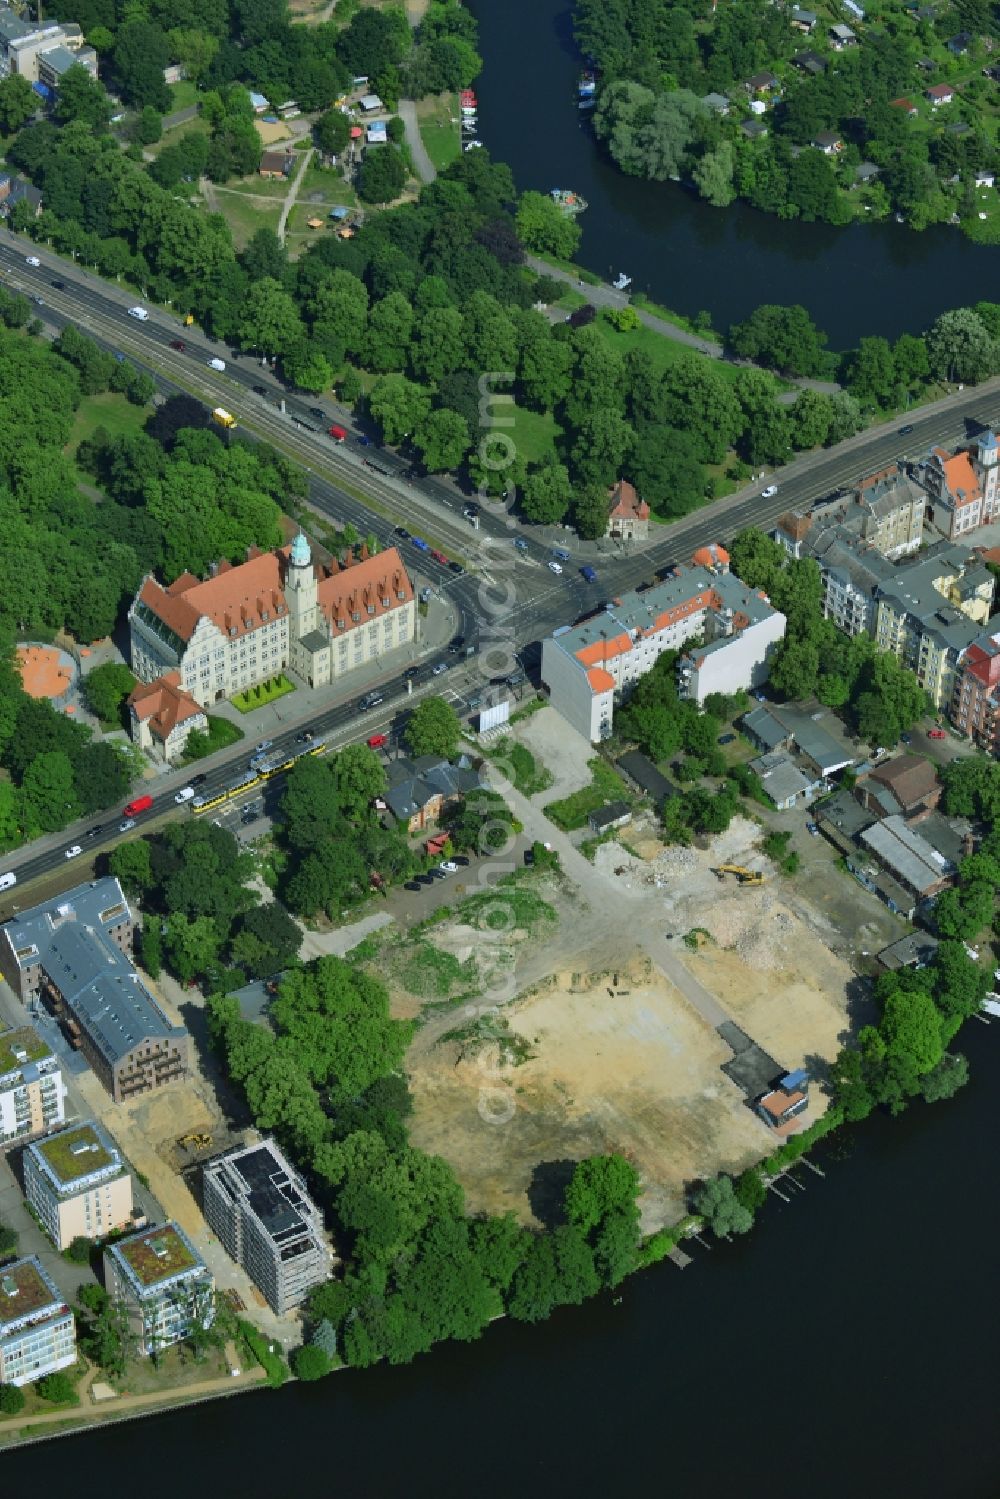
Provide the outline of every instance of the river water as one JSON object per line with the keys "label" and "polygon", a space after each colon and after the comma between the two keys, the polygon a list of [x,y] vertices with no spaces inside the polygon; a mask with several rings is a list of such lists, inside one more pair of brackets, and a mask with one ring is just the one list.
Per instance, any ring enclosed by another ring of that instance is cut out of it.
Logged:
{"label": "river water", "polygon": [[97,1493],[100,1481],[155,1499],[172,1499],[194,1487],[207,1496],[290,1499],[303,1493],[452,1498],[643,1493],[714,1496],[801,1487],[809,1499],[942,1499],[986,1499],[1000,1492],[1000,1423],[996,1421],[998,1304],[994,1283],[997,1229],[996,1100],[1000,1083],[1000,1026],[969,1025],[963,1043],[972,1065],[971,1084],[949,1103],[915,1107],[898,1121],[876,1117],[821,1157],[823,1179],[800,1167],[805,1189],[788,1206],[772,1198],[746,1240],[701,1251],[683,1272],[668,1263],[627,1282],[619,1306],[606,1297],[535,1328],[497,1323],[477,1345],[444,1346],[407,1368],[341,1373],[319,1384],[245,1396],[7,1455],[0,1466],[6,1493],[33,1493],[41,1472],[50,1491]]}
{"label": "river water", "polygon": [[585,118],[576,109],[574,84],[581,65],[572,40],[568,0],[467,0],[478,19],[485,69],[478,82],[479,136],[495,158],[511,165],[519,189],[571,188],[587,198],[579,260],[604,277],[624,269],[636,288],[687,316],[707,309],[720,332],[763,302],[802,303],[829,334],[832,348],[850,347],[862,334],[921,332],[944,308],[1000,298],[1000,249],[974,245],[957,229],[941,225],[919,234],[894,223],[858,224],[843,228],[778,220],[740,204],[716,210],[680,185],[627,178],[600,154]]}

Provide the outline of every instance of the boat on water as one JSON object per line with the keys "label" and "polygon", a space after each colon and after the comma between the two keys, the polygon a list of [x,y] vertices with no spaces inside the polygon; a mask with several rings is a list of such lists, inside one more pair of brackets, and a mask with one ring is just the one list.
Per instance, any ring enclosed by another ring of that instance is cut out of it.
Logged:
{"label": "boat on water", "polygon": [[581,99],[578,103],[578,110],[583,111],[587,111],[593,109],[596,105],[596,96],[589,96]]}
{"label": "boat on water", "polygon": [[593,94],[596,90],[596,78],[594,74],[590,72],[586,72],[580,75],[577,84],[577,89],[580,96]]}
{"label": "boat on water", "polygon": [[552,189],[549,194],[552,199],[563,212],[569,215],[575,215],[586,210],[587,202],[582,196],[570,190],[562,189]]}
{"label": "boat on water", "polygon": [[612,281],[613,288],[618,291],[625,291],[631,284],[632,278],[622,272]]}

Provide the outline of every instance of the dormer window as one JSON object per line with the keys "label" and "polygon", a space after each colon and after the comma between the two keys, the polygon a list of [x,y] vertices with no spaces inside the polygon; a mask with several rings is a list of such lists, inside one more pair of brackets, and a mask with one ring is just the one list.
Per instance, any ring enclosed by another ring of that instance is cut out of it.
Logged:
{"label": "dormer window", "polygon": [[231,638],[237,635],[238,631],[236,626],[230,626],[228,633]]}
{"label": "dormer window", "polygon": [[261,618],[262,622],[267,622],[269,619],[269,611],[265,610],[261,612]]}
{"label": "dormer window", "polygon": [[401,589],[397,592],[397,601],[404,601],[406,597],[405,591]]}
{"label": "dormer window", "polygon": [[367,606],[367,612],[369,616],[374,615],[375,613],[375,606],[370,603]]}
{"label": "dormer window", "polygon": [[339,618],[336,622],[337,629],[344,630],[346,626],[346,622],[344,618]]}
{"label": "dormer window", "polygon": [[359,622],[361,617],[358,611],[353,612],[351,617],[353,622]]}
{"label": "dormer window", "polygon": [[384,596],[381,601],[383,608],[390,608],[390,599],[388,596]]}

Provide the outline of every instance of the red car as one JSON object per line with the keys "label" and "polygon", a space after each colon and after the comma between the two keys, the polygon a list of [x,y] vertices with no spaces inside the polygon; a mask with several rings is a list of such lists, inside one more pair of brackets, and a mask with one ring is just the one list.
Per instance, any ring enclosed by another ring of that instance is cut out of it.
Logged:
{"label": "red car", "polygon": [[930,738],[937,739],[943,739],[947,737],[945,731],[939,728],[933,728],[927,731]]}
{"label": "red car", "polygon": [[340,426],[336,425],[332,425],[328,430],[331,437],[338,442],[344,442],[348,435],[346,430]]}
{"label": "red car", "polygon": [[370,736],[367,740],[367,745],[370,749],[375,750],[385,746],[388,741],[388,736],[383,733]]}
{"label": "red car", "polygon": [[181,352],[186,351],[186,346],[183,340],[176,339],[170,341],[169,347],[174,350]]}
{"label": "red car", "polygon": [[430,553],[434,560],[443,566],[449,566],[449,558],[439,550],[432,549]]}

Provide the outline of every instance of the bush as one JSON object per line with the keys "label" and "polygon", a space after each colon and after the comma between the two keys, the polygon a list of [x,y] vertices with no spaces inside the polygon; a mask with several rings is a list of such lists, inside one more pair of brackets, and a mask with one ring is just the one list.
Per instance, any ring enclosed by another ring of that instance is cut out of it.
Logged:
{"label": "bush", "polygon": [[0,1413],[7,1415],[16,1415],[22,1410],[25,1404],[25,1397],[21,1389],[13,1385],[0,1385]]}
{"label": "bush", "polygon": [[332,1365],[328,1354],[321,1348],[315,1345],[307,1344],[295,1350],[291,1358],[292,1369],[297,1378],[303,1381],[319,1380],[331,1371]]}
{"label": "bush", "polygon": [[89,1263],[92,1245],[87,1237],[78,1235],[74,1237],[66,1251],[66,1255],[74,1264],[85,1264]]}
{"label": "bush", "polygon": [[76,1403],[78,1398],[76,1394],[75,1384],[71,1376],[62,1370],[48,1375],[38,1381],[36,1388],[39,1395],[45,1400],[54,1404]]}

